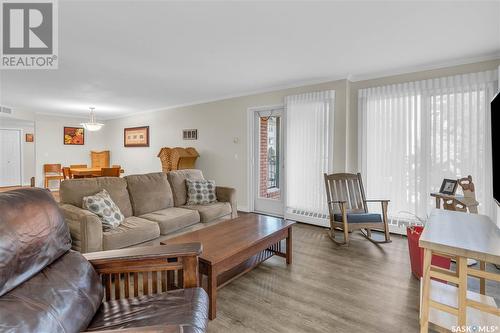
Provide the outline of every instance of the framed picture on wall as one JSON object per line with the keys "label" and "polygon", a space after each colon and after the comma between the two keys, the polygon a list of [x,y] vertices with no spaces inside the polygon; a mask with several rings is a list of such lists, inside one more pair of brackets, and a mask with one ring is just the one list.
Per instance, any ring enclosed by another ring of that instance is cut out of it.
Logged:
{"label": "framed picture on wall", "polygon": [[143,127],[124,128],[124,147],[149,147],[149,126],[141,126]]}
{"label": "framed picture on wall", "polygon": [[84,141],[85,133],[84,128],[78,127],[64,127],[64,145],[84,145]]}
{"label": "framed picture on wall", "polygon": [[34,142],[34,134],[30,133],[26,133],[25,136],[25,141],[28,142]]}
{"label": "framed picture on wall", "polygon": [[439,192],[443,194],[454,195],[456,191],[458,183],[458,181],[453,179],[444,179],[443,181]]}

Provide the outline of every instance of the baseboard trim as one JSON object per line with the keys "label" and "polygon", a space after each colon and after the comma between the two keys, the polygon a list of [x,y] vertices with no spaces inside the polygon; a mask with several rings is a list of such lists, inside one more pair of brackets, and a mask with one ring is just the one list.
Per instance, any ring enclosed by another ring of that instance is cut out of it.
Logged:
{"label": "baseboard trim", "polygon": [[246,206],[239,206],[238,204],[237,210],[240,211],[248,213],[250,212],[249,208]]}

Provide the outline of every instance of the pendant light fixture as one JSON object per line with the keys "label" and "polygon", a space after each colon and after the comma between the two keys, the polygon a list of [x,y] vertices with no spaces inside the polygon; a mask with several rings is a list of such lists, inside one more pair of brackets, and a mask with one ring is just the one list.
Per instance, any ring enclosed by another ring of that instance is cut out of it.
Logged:
{"label": "pendant light fixture", "polygon": [[94,110],[96,109],[94,107],[90,107],[90,120],[89,122],[81,123],[81,127],[82,125],[86,130],[91,131],[99,131],[104,125],[105,124],[96,122],[95,114]]}

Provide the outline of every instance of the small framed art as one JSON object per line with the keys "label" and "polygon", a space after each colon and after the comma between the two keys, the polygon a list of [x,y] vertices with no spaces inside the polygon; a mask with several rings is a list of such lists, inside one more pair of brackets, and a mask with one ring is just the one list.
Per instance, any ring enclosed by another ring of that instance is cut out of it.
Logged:
{"label": "small framed art", "polygon": [[143,127],[124,128],[124,147],[149,147],[149,126],[141,126]]}
{"label": "small framed art", "polygon": [[439,192],[443,194],[454,195],[456,191],[458,183],[459,182],[455,179],[444,179],[443,181]]}
{"label": "small framed art", "polygon": [[85,133],[84,128],[76,127],[64,127],[64,145],[84,145]]}

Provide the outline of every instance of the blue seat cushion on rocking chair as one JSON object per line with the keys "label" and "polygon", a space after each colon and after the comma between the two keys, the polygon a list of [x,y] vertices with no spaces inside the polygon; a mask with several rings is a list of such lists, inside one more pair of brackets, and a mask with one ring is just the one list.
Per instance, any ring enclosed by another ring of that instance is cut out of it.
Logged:
{"label": "blue seat cushion on rocking chair", "polygon": [[[382,222],[382,218],[381,214],[371,213],[347,213],[347,222],[350,223],[377,223]],[[334,214],[334,220],[338,222],[343,222],[342,218],[342,214]]]}

